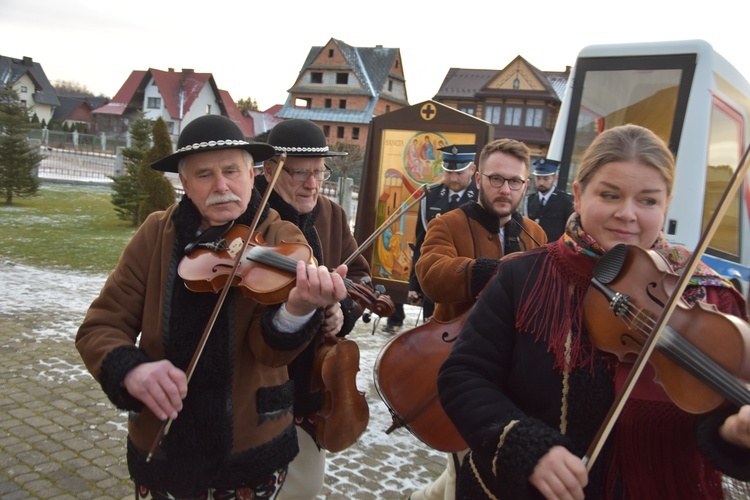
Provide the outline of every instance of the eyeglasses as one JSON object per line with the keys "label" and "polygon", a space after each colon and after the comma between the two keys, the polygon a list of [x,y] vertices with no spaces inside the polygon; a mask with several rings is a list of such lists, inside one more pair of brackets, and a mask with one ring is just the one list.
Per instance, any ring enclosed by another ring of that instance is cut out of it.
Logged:
{"label": "eyeglasses", "polygon": [[290,175],[295,182],[302,183],[306,182],[311,176],[317,181],[323,181],[329,179],[332,173],[329,167],[325,165],[325,169],[321,170],[291,170],[285,167],[281,168]]}
{"label": "eyeglasses", "polygon": [[511,178],[507,179],[500,175],[496,174],[490,175],[483,173],[480,174],[484,176],[488,177],[490,185],[494,188],[502,188],[505,183],[507,182],[510,189],[514,191],[520,190],[525,184],[527,179]]}

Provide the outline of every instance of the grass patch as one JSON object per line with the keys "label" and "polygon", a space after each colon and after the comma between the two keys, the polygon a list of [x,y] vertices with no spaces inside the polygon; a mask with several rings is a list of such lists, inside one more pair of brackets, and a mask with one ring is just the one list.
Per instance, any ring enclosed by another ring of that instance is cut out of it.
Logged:
{"label": "grass patch", "polygon": [[125,245],[133,235],[135,229],[117,217],[111,203],[111,189],[105,186],[72,185],[42,182],[37,197],[25,198],[15,197],[13,206],[0,205],[0,233],[2,237],[0,248],[0,259],[36,267],[92,273],[108,273],[113,270]]}

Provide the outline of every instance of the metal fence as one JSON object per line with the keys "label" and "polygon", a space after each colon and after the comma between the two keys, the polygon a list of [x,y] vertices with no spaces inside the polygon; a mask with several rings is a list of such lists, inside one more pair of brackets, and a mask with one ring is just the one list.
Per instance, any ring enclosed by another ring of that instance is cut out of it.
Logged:
{"label": "metal fence", "polygon": [[[123,160],[121,154],[113,154],[48,146],[40,144],[40,152],[44,157],[37,171],[37,176],[43,179],[58,180],[85,183],[108,184],[112,182],[111,178],[123,174]],[[339,181],[325,181],[320,192],[330,198],[336,200],[339,189]],[[177,174],[165,174],[172,182],[176,190],[181,194],[182,190]],[[356,198],[357,186],[351,186],[351,192]]]}
{"label": "metal fence", "polygon": [[64,150],[85,153],[92,153],[115,154],[118,148],[130,146],[130,140],[129,136],[121,137],[109,136],[104,133],[97,135],[46,129],[30,129],[27,134],[28,139],[37,140],[44,146],[59,150]]}

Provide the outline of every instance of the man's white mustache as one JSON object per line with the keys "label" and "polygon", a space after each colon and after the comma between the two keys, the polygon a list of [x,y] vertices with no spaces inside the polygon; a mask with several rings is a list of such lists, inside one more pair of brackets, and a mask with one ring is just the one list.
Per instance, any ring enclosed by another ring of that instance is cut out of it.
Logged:
{"label": "man's white mustache", "polygon": [[209,206],[221,203],[236,202],[242,201],[239,197],[233,193],[226,193],[228,194],[214,195],[209,196],[206,200],[206,206]]}

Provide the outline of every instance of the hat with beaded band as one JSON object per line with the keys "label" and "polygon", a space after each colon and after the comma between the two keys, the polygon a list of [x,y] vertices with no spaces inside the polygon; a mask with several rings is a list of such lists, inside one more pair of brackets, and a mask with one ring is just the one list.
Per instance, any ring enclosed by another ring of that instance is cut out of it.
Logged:
{"label": "hat with beaded band", "polygon": [[330,150],[323,130],[317,125],[309,120],[299,119],[291,119],[279,123],[272,128],[268,137],[268,143],[275,148],[277,156],[286,151],[288,157],[330,157],[347,155],[347,152],[334,151]]}
{"label": "hat with beaded band", "polygon": [[151,168],[165,172],[178,172],[178,166],[180,159],[191,154],[224,149],[241,149],[251,153],[254,162],[262,161],[272,157],[274,153],[274,148],[265,143],[253,142],[247,142],[240,128],[229,118],[219,115],[204,115],[195,119],[186,125],[179,137],[176,151],[170,155],[163,158],[151,164]]}

